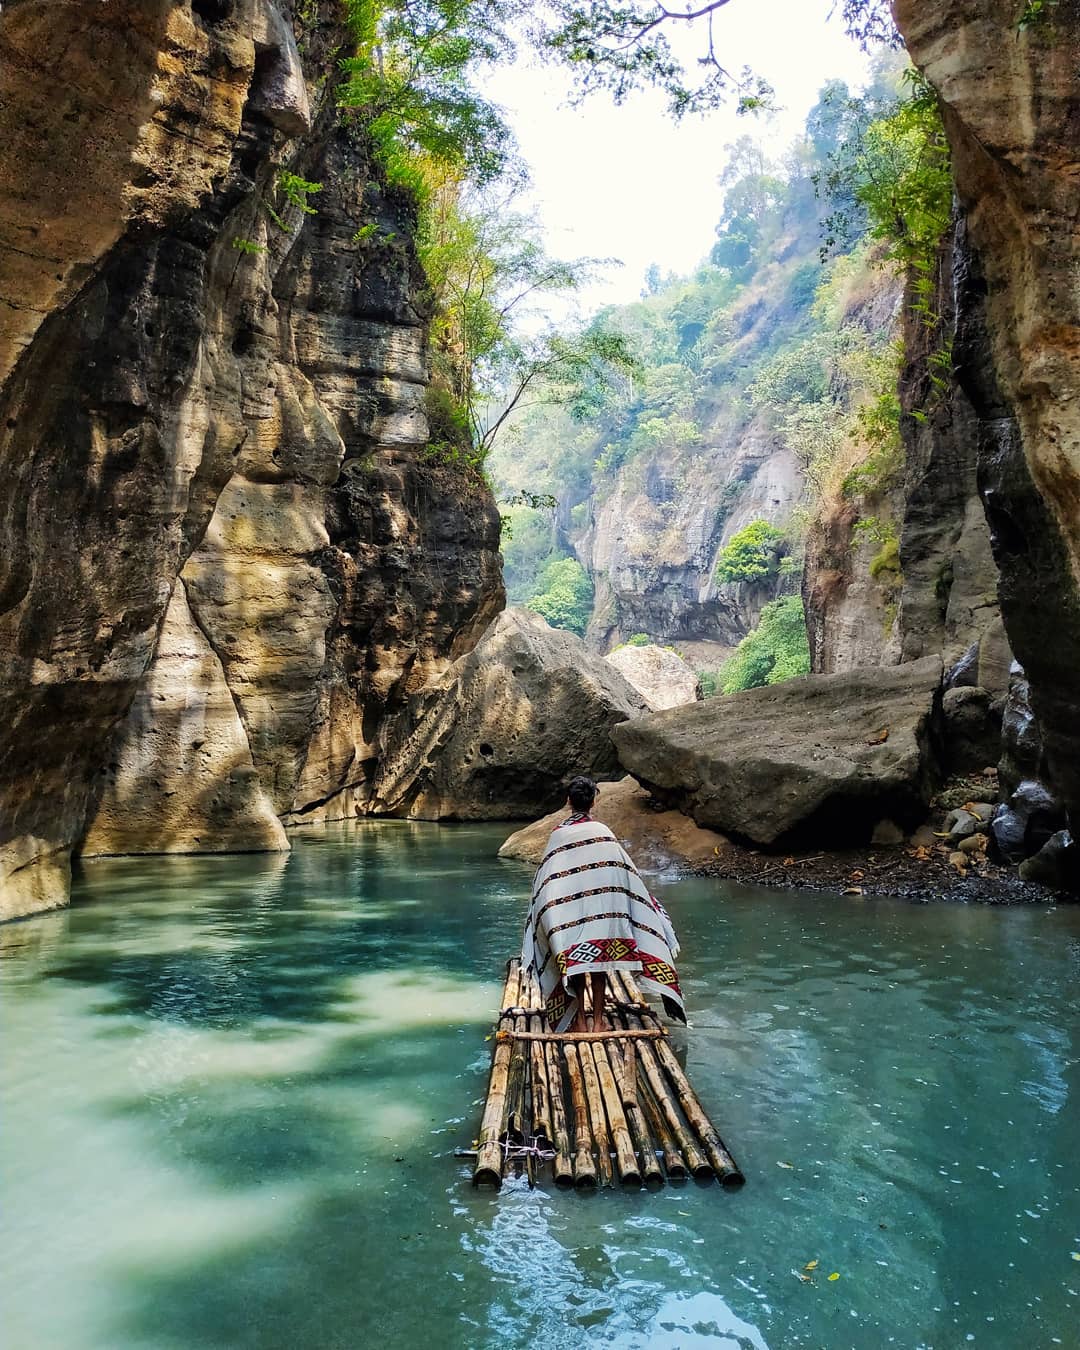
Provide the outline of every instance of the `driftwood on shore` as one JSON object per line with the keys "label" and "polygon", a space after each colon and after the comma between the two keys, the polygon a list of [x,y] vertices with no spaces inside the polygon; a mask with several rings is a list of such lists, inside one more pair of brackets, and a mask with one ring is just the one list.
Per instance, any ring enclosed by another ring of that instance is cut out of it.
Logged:
{"label": "driftwood on shore", "polygon": [[540,996],[534,980],[522,974],[517,957],[508,963],[486,1101],[475,1154],[474,1185],[499,1187],[504,1176],[527,1174],[531,1185],[549,1163],[556,1185],[592,1188],[620,1183],[628,1188],[684,1180],[689,1175],[704,1181],[715,1177],[724,1187],[739,1187],[745,1179],[694,1091],[667,1034],[641,994],[631,974],[619,971],[608,978],[609,1002],[605,1010],[612,1029],[585,1033],[553,1033],[545,1029]]}

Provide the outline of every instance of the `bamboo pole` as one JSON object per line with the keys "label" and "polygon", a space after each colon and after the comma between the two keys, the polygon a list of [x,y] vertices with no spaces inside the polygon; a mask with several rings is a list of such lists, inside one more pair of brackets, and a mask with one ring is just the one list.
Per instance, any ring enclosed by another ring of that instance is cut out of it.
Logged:
{"label": "bamboo pole", "polygon": [[[527,1045],[518,1038],[518,1033],[525,1033],[527,1020],[523,1012],[513,1020],[514,1038],[511,1042],[511,1056],[507,1079],[507,1086],[502,1127],[500,1131],[500,1141],[512,1146],[525,1144],[526,1094],[528,1083],[529,1057]],[[512,1170],[519,1177],[523,1171],[520,1160],[512,1160],[507,1151],[503,1161],[503,1177],[507,1176]],[[519,1007],[528,996],[527,977],[523,976],[520,984]],[[527,1161],[530,1187],[535,1182],[530,1157]]]}
{"label": "bamboo pole", "polygon": [[670,1044],[661,1040],[657,1045],[657,1054],[676,1090],[680,1104],[688,1119],[700,1138],[708,1158],[721,1184],[734,1190],[744,1184],[745,1177],[703,1109]]}
{"label": "bamboo pole", "polygon": [[641,991],[632,972],[625,971],[616,973],[622,978],[619,982],[626,1001],[636,1004],[641,1007],[648,1008],[648,1003]]}
{"label": "bamboo pole", "polygon": [[[673,1086],[680,1105],[688,1121],[699,1137],[712,1168],[722,1185],[729,1188],[736,1188],[744,1184],[745,1178],[702,1106],[670,1043],[665,1040],[657,1040],[654,1052]],[[656,1015],[648,1008],[641,1011],[641,1021],[659,1026]]]}
{"label": "bamboo pole", "polygon": [[612,1069],[624,1108],[628,1108],[637,1105],[637,1066],[636,1055],[632,1043],[617,1043],[608,1047],[607,1051]]}
{"label": "bamboo pole", "polygon": [[[493,1185],[497,1187],[501,1184],[503,1152],[499,1141],[512,1047],[511,1041],[496,1039],[485,1109],[479,1133],[473,1185]],[[499,1011],[516,1005],[520,987],[520,959],[514,958],[507,963],[507,976]]]}
{"label": "bamboo pole", "polygon": [[574,1144],[575,1152],[573,1168],[575,1186],[580,1188],[597,1186],[597,1169],[593,1154],[588,1112],[577,1047],[570,1043],[563,1049],[570,1086],[574,1115]]}
{"label": "bamboo pole", "polygon": [[552,1130],[552,1146],[556,1155],[553,1161],[553,1173],[555,1184],[561,1187],[573,1185],[574,1171],[570,1151],[570,1143],[564,1094],[562,1057],[557,1047],[547,1042],[542,1048],[546,1063],[549,1092]]}
{"label": "bamboo pole", "polygon": [[647,1185],[663,1181],[663,1172],[657,1159],[655,1148],[640,1100],[637,1082],[637,1061],[633,1043],[608,1046],[608,1054],[620,1093],[633,1145],[641,1160],[643,1183]]}
{"label": "bamboo pole", "polygon": [[609,1125],[620,1181],[627,1186],[641,1186],[642,1174],[636,1159],[629,1129],[620,1094],[608,1057],[608,1050],[600,1043],[589,1047],[582,1047],[579,1052],[593,1057]]}
{"label": "bamboo pole", "polygon": [[643,1184],[662,1183],[663,1174],[642,1108],[639,1104],[625,1107],[626,1117],[634,1147],[642,1162],[641,1174]]}
{"label": "bamboo pole", "polygon": [[597,1161],[601,1184],[607,1186],[612,1185],[614,1175],[611,1160],[611,1144],[598,1075],[590,1047],[582,1045],[575,1048],[579,1060],[597,1153]]}
{"label": "bamboo pole", "polygon": [[[691,1130],[684,1122],[673,1094],[651,1044],[640,1042],[639,1047],[639,1058],[643,1071],[691,1173],[698,1179],[706,1179],[714,1175],[713,1168],[699,1147]],[[640,1021],[635,1014],[626,1014],[629,1024],[633,1026]]]}
{"label": "bamboo pole", "polygon": [[[550,1146],[552,1139],[551,1107],[546,1063],[543,1043],[530,1035],[531,1134],[534,1140],[543,1146]],[[529,1033],[541,1034],[543,1027],[539,990],[535,980],[530,977],[527,1004],[530,1014],[528,1021]]]}
{"label": "bamboo pole", "polygon": [[[534,1083],[542,1080],[547,1088],[547,1118],[538,1120],[534,1105],[534,1132],[539,1136],[544,1126],[543,1135],[555,1154],[552,1165],[554,1181],[558,1187],[572,1186],[574,1177],[563,1085],[563,1062],[557,1046],[545,1034],[536,1034],[531,1037],[532,1041]],[[544,1003],[538,981],[531,981],[531,995],[530,1006],[539,1015],[531,1020],[533,1033],[544,1033]],[[537,1055],[541,1064],[537,1069]]]}
{"label": "bamboo pole", "polygon": [[640,1099],[644,1116],[656,1137],[662,1153],[664,1170],[670,1180],[677,1181],[685,1180],[688,1174],[686,1164],[679,1150],[678,1145],[649,1085],[645,1082],[641,1084]]}

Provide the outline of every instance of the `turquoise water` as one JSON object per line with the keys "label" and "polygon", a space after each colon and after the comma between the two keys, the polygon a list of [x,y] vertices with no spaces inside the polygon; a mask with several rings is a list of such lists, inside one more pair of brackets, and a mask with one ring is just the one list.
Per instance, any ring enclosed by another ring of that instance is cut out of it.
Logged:
{"label": "turquoise water", "polygon": [[1080,910],[921,906],[749,889],[696,879],[657,886],[680,929],[691,1030],[673,1032],[699,1093],[748,1177],[739,1193],[693,1183],[652,1193],[563,1193],[512,1183],[500,1194],[474,1193],[452,1150],[476,1134],[503,963],[517,941],[529,871],[493,858],[502,830],[389,822],[312,829],[289,857],[111,860],[86,865],[71,911],[0,928],[3,1049],[3,1343],[8,1350],[192,1350],[196,1347],[771,1347],[1027,1347],[1080,1345],[1080,1029]]}

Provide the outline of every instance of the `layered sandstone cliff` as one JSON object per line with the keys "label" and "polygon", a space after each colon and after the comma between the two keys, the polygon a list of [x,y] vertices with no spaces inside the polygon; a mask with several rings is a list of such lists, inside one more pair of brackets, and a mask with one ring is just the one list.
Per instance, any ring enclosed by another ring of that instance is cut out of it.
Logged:
{"label": "layered sandstone cliff", "polygon": [[[362,136],[334,107],[335,52],[343,40],[336,4],[293,7],[264,0],[107,0],[91,7],[61,1],[0,11],[0,174],[18,188],[0,201],[0,916],[63,904],[71,853],[288,847],[281,823],[370,779],[379,720],[474,643],[501,605],[497,514],[486,488],[432,464],[425,449],[426,331],[410,204],[381,187]],[[282,169],[322,186],[308,215],[279,191]]]}
{"label": "layered sandstone cliff", "polygon": [[1032,705],[1041,728],[1048,772],[1075,825],[1080,819],[1080,458],[1080,294],[1076,282],[1080,238],[1077,184],[1077,69],[1080,58],[1080,13],[1074,4],[1048,5],[1032,25],[1018,29],[1018,8],[1011,0],[953,0],[943,7],[896,0],[895,15],[911,55],[939,92],[952,158],[956,190],[966,217],[972,256],[968,283],[985,315],[988,361],[976,359],[981,343],[958,331],[957,372],[978,424],[978,476],[1000,578],[1000,600],[1008,638],[1028,677]]}

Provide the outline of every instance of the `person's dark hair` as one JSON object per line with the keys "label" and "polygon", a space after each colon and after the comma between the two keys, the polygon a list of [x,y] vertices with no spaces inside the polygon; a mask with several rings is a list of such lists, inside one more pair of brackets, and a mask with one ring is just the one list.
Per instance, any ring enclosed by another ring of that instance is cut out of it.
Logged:
{"label": "person's dark hair", "polygon": [[570,805],[577,811],[587,811],[592,805],[595,800],[598,791],[597,784],[588,777],[579,775],[575,777],[570,781],[567,794]]}

